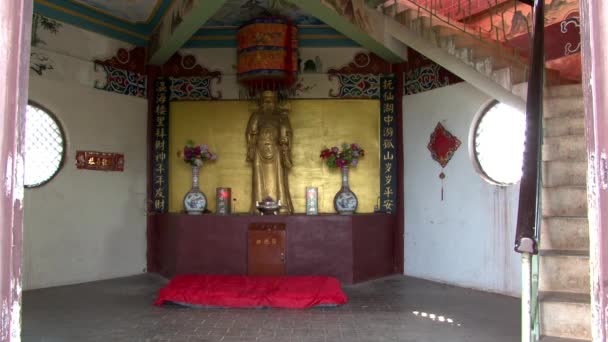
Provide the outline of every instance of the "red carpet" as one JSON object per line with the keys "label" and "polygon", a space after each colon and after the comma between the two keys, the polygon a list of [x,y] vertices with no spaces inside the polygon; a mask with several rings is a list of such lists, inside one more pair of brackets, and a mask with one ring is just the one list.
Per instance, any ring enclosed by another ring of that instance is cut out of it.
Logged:
{"label": "red carpet", "polygon": [[182,275],[175,277],[163,288],[159,292],[155,305],[161,305],[167,303],[198,306],[227,307],[239,308],[262,307],[289,308],[303,309],[320,305],[325,306],[341,305],[347,303],[347,298],[341,288],[339,281],[335,278],[322,276],[242,276],[220,275]]}

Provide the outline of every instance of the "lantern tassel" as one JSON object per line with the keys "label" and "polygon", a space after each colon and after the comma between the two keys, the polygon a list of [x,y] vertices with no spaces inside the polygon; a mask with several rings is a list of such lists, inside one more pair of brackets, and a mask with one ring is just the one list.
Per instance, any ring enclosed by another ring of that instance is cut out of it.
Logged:
{"label": "lantern tassel", "polygon": [[445,175],[443,171],[439,174],[439,178],[441,179],[441,201],[445,200],[444,199],[444,180],[446,176]]}

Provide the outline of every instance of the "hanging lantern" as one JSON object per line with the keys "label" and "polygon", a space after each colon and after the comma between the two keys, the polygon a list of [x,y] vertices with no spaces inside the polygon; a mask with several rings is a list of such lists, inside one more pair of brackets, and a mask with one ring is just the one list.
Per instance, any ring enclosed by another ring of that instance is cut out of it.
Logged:
{"label": "hanging lantern", "polygon": [[294,84],[298,72],[297,53],[297,28],[290,20],[280,17],[264,17],[254,19],[241,26],[238,31],[237,68],[237,79],[239,83],[249,89],[250,93],[255,93],[262,90],[285,90]]}

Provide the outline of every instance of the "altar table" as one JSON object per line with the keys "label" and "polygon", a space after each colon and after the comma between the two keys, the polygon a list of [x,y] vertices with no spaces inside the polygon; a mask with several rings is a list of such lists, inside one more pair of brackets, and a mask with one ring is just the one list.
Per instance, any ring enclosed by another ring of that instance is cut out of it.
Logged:
{"label": "altar table", "polygon": [[395,240],[401,237],[396,237],[397,215],[380,213],[347,215],[287,215],[269,216],[247,215],[216,215],[212,214],[196,215],[169,213],[149,216],[148,247],[148,270],[169,277],[181,274],[221,274],[244,275],[248,274],[248,253],[247,249],[248,235],[248,228],[251,223],[285,223],[285,265],[287,275],[320,275],[336,277],[344,283],[350,284],[390,275],[396,272]]}

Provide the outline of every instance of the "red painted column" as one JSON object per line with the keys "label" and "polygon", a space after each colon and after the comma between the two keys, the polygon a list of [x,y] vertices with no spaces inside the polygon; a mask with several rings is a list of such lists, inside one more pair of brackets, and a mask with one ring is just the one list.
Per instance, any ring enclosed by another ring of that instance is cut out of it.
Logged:
{"label": "red painted column", "polygon": [[31,21],[32,13],[32,0],[12,0],[8,1],[0,1],[0,178],[2,182],[0,194],[0,342],[17,341],[20,337],[21,268],[22,260],[22,241],[23,227],[22,223],[23,193],[23,158],[24,116],[27,103]]}
{"label": "red painted column", "polygon": [[590,249],[590,273],[592,289],[591,300],[593,342],[603,342],[607,341],[608,307],[608,134],[606,130],[608,126],[608,27],[605,22],[608,17],[608,3],[604,0],[589,0],[580,2],[582,28],[581,32],[583,63],[583,86],[585,101],[585,119],[588,159],[588,206]]}

